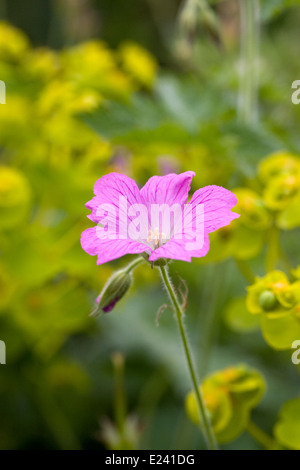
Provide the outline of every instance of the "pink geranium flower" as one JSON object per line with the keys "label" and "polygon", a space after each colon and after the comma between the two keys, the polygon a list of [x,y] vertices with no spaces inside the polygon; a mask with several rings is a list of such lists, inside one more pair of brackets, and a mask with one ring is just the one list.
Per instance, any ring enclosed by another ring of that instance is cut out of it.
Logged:
{"label": "pink geranium flower", "polygon": [[[95,197],[85,205],[93,212],[88,216],[97,225],[84,231],[81,238],[81,246],[89,255],[97,255],[97,264],[102,264],[128,254],[145,254],[151,263],[161,258],[181,260],[190,262],[192,257],[202,257],[206,255],[209,249],[209,233],[227,225],[240,215],[230,211],[237,203],[236,196],[225,188],[213,185],[202,188],[196,191],[187,204],[192,178],[196,175],[191,170],[181,174],[169,174],[165,176],[154,176],[148,180],[144,187],[140,190],[134,180],[122,174],[116,173],[111,173],[100,178],[95,184],[94,189]],[[156,215],[159,209],[159,218],[153,222],[152,209]],[[172,221],[167,220],[171,210]]]}

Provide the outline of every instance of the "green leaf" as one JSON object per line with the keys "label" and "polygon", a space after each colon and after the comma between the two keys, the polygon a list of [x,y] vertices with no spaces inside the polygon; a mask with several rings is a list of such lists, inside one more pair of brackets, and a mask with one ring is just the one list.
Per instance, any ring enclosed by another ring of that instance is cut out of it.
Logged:
{"label": "green leaf", "polygon": [[195,133],[202,122],[214,119],[227,111],[230,106],[226,99],[220,99],[220,94],[218,91],[208,87],[204,88],[197,82],[190,79],[180,80],[173,76],[166,76],[159,79],[156,84],[155,92],[161,104],[165,110],[166,114],[185,129],[191,133]]}
{"label": "green leaf", "polygon": [[300,200],[299,195],[297,198],[293,199],[283,211],[278,214],[277,219],[277,223],[278,227],[284,230],[290,230],[296,228],[300,226],[300,213],[299,208],[300,204]]}
{"label": "green leaf", "polygon": [[225,320],[228,326],[234,331],[241,333],[245,333],[259,329],[259,321],[258,317],[250,313],[247,308],[245,298],[241,297],[232,300],[226,309],[225,314]]}
{"label": "green leaf", "polygon": [[218,433],[217,437],[219,444],[225,444],[230,442],[237,438],[245,429],[247,425],[249,418],[250,412],[248,408],[244,406],[235,407],[235,405],[233,402],[233,406],[235,411],[232,415],[230,420],[227,425],[227,426],[222,432]]}
{"label": "green leaf", "polygon": [[230,103],[225,99],[220,97],[220,92],[211,88],[204,88],[196,81],[189,79],[184,80],[169,76],[164,76],[157,80],[154,91],[154,98],[143,94],[137,94],[132,97],[129,104],[111,101],[107,102],[94,112],[77,116],[100,135],[109,139],[121,138],[136,132],[141,133],[154,131],[163,126],[175,126],[191,135],[197,134],[201,125],[222,116],[231,109]]}
{"label": "green leaf", "polygon": [[292,343],[300,338],[300,321],[297,317],[292,314],[288,314],[269,317],[271,316],[263,314],[261,316],[261,326],[264,338],[269,345],[275,349],[280,350],[284,350],[291,349]]}
{"label": "green leaf", "polygon": [[110,101],[104,106],[93,113],[81,115],[83,121],[100,135],[109,139],[126,135],[132,131],[137,129],[142,130],[150,130],[159,127],[166,118],[166,116],[162,108],[159,104],[147,97],[142,95],[135,95],[128,105],[122,103]]}
{"label": "green leaf", "polygon": [[242,124],[235,122],[237,123],[231,123],[224,126],[224,131],[234,139],[236,147],[235,150],[235,160],[236,168],[240,170],[245,175],[248,177],[253,177],[256,173],[256,167],[261,158],[280,149],[285,146],[279,138],[263,126],[258,127],[254,127]]}
{"label": "green leaf", "polygon": [[298,398],[288,402],[284,404],[280,412],[279,421],[275,424],[274,433],[278,441],[283,445],[290,449],[300,450],[300,399]]}

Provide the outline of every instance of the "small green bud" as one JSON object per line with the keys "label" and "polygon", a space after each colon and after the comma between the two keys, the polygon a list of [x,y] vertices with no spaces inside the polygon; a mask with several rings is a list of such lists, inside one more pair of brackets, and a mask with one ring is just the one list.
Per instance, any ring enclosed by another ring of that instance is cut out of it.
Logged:
{"label": "small green bud", "polygon": [[153,264],[153,266],[160,267],[166,266],[170,261],[170,259],[164,258],[160,258],[153,262],[149,261],[149,253],[148,255],[145,251],[142,255],[146,261],[147,261],[151,264]]}
{"label": "small green bud", "polygon": [[170,260],[166,258],[160,258],[155,261],[154,262],[154,266],[161,267],[162,267],[166,266],[169,262]]}
{"label": "small green bud", "polygon": [[259,300],[260,307],[265,311],[270,311],[274,309],[276,307],[278,303],[276,297],[274,293],[268,290],[264,290],[260,295]]}
{"label": "small green bud", "polygon": [[91,314],[93,316],[97,316],[112,311],[116,304],[127,292],[130,288],[132,284],[132,274],[125,269],[123,269],[114,273],[107,282],[99,295],[96,300],[96,305],[94,309]]}

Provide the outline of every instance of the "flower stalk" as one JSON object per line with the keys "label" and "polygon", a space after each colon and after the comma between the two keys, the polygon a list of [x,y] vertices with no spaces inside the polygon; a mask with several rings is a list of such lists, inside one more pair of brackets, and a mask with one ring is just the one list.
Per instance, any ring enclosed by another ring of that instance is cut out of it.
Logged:
{"label": "flower stalk", "polygon": [[138,256],[130,263],[124,268],[122,269],[128,273],[128,274],[132,272],[136,267],[144,262],[145,262],[145,260],[143,256]]}
{"label": "flower stalk", "polygon": [[126,404],[124,386],[124,358],[121,353],[117,352],[111,356],[114,369],[115,377],[115,420],[119,430],[120,434],[123,435],[125,429],[126,415]]}
{"label": "flower stalk", "polygon": [[247,430],[250,435],[266,450],[276,450],[276,444],[272,438],[256,425],[253,421],[249,420],[247,427]]}
{"label": "flower stalk", "polygon": [[171,280],[166,265],[159,268],[164,285],[167,291],[173,306],[183,346],[194,391],[196,398],[201,426],[206,443],[209,450],[217,450],[217,443],[209,419],[198,384],[197,375],[195,370],[194,363],[183,321],[184,313],[179,301]]}
{"label": "flower stalk", "polygon": [[104,313],[108,313],[113,310],[115,306],[126,294],[132,286],[132,271],[139,265],[145,261],[143,257],[141,256],[136,258],[125,267],[115,272],[114,273],[107,282],[98,297],[97,297],[95,306],[92,312],[91,311],[91,316],[98,316]]}

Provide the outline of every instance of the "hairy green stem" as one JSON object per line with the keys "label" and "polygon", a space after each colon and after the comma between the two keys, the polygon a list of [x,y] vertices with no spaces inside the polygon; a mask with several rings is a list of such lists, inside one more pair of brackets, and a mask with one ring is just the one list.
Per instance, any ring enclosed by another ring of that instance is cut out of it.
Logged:
{"label": "hairy green stem", "polygon": [[125,270],[128,274],[129,273],[135,269],[136,267],[146,261],[145,260],[142,256],[140,256],[136,258],[124,268],[124,272]]}
{"label": "hairy green stem", "polygon": [[162,279],[168,293],[173,306],[177,321],[181,337],[186,358],[198,407],[200,421],[202,430],[208,449],[213,450],[217,450],[217,444],[205,407],[200,389],[199,389],[197,377],[189,344],[183,321],[184,314],[180,304],[175,290],[170,279],[167,268],[163,265],[160,269]]}

